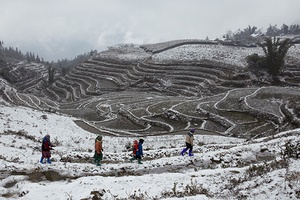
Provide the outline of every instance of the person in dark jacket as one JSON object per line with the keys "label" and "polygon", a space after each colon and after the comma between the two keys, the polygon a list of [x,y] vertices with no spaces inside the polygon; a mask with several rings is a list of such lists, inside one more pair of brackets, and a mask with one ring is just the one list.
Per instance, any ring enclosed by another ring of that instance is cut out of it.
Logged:
{"label": "person in dark jacket", "polygon": [[138,164],[142,164],[141,160],[143,156],[143,146],[142,146],[144,142],[143,138],[142,140],[141,138],[138,143],[138,149],[136,150],[136,154],[134,158],[129,160],[132,162],[135,158],[136,159],[138,160]]}
{"label": "person in dark jacket", "polygon": [[185,140],[186,144],[186,148],[183,149],[180,154],[181,154],[183,157],[185,153],[188,149],[189,151],[189,156],[193,156],[194,154],[192,153],[193,149],[193,145],[194,135],[193,135],[195,131],[195,128],[191,128],[189,132],[186,134],[186,138]]}
{"label": "person in dark jacket", "polygon": [[95,146],[94,161],[97,166],[101,166],[101,164],[100,163],[103,158],[102,150],[103,152],[102,143],[102,136],[100,135],[98,135],[95,140]]}
{"label": "person in dark jacket", "polygon": [[50,141],[50,135],[48,134],[43,138],[42,145],[42,156],[40,160],[40,163],[44,164],[45,163],[44,161],[45,157],[47,162],[49,164],[51,164],[51,154],[50,150],[53,150],[53,146]]}

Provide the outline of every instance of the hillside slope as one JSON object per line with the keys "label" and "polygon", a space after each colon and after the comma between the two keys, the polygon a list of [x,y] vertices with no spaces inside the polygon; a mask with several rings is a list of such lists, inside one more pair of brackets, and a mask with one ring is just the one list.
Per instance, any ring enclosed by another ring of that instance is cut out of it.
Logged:
{"label": "hillside slope", "polygon": [[[0,187],[0,198],[7,199],[133,199],[268,199],[300,199],[299,178],[300,173],[299,150],[300,137],[299,94],[300,73],[299,66],[299,45],[295,45],[288,53],[285,68],[279,76],[280,85],[273,85],[265,74],[258,74],[248,70],[246,66],[245,56],[255,53],[262,54],[261,49],[203,43],[181,44],[185,41],[172,41],[166,43],[140,47],[131,45],[114,46],[75,67],[64,76],[58,72],[53,83],[49,85],[47,66],[40,64],[21,61],[17,63],[2,63],[0,85]],[[40,164],[41,148],[41,140],[47,134],[51,134],[51,140],[56,146],[52,152],[52,164]],[[196,127],[194,157],[183,156],[179,154],[185,144],[184,135],[190,127]],[[131,152],[130,147],[134,139],[145,139],[143,164],[130,163]],[[93,163],[94,144],[96,134],[103,135],[104,158],[100,168]]]}
{"label": "hillside slope", "polygon": [[[78,128],[71,117],[38,111],[23,107],[6,106],[0,105],[0,114],[0,141],[0,197],[6,199],[86,199],[214,199],[300,199],[299,178],[300,172],[299,149],[300,129],[280,133],[272,136],[248,141],[231,137],[202,135],[201,130],[196,130],[194,153],[193,157],[178,155],[184,146],[184,131],[181,135],[165,136],[145,136],[143,164],[129,163],[131,152],[126,146],[131,144],[136,137],[124,137],[108,136],[103,133],[104,158],[100,167],[96,166],[92,161],[95,135],[91,133]],[[51,140],[56,146],[52,152],[52,164],[39,164],[41,143],[41,139],[46,134],[51,134]]]}
{"label": "hillside slope", "polygon": [[[64,75],[57,73],[52,84],[48,84],[47,69],[45,65],[23,62],[8,66],[10,75],[14,77],[14,81],[2,81],[1,88],[1,97],[4,101],[18,105],[28,106],[35,109],[68,114],[83,120],[77,124],[83,124],[85,129],[95,129],[113,135],[150,135],[175,134],[192,126],[207,132],[212,132],[216,134],[231,135],[248,138],[272,134],[276,132],[299,127],[298,103],[300,77],[299,60],[299,43],[291,48],[287,55],[285,68],[279,77],[281,84],[274,87],[265,74],[258,74],[248,70],[245,57],[254,53],[262,54],[261,48],[253,47],[228,46],[206,41],[172,41],[161,44],[155,44],[141,47],[132,45],[122,45],[113,47],[92,57],[88,60],[76,66],[68,73]],[[278,91],[284,94],[272,94]],[[28,75],[24,79],[24,71]]]}

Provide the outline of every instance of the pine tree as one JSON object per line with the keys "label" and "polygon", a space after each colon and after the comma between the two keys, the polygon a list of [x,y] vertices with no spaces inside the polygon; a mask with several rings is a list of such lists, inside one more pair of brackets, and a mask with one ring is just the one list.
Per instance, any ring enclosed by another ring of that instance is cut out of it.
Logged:
{"label": "pine tree", "polygon": [[41,61],[38,55],[37,54],[35,61],[36,59],[36,62],[40,63]]}
{"label": "pine tree", "polygon": [[54,76],[56,69],[53,68],[51,64],[48,68],[48,82],[50,86],[54,81]]}

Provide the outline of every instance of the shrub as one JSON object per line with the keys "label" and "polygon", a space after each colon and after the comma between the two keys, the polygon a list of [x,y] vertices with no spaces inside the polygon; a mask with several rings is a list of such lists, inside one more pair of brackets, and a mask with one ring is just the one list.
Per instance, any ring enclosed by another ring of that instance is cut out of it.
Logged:
{"label": "shrub", "polygon": [[245,179],[251,179],[252,177],[261,176],[267,173],[277,169],[287,168],[289,163],[284,160],[274,160],[274,161],[267,163],[256,165],[254,164],[250,166],[249,167],[246,171],[245,174],[247,178]]}
{"label": "shrub", "polygon": [[174,185],[171,191],[163,191],[161,194],[161,195],[163,198],[174,197],[194,196],[197,195],[202,194],[208,197],[212,197],[212,195],[210,194],[208,189],[204,188],[203,189],[203,185],[199,184],[195,181],[193,182],[192,178],[191,180],[191,183],[185,186],[183,191],[178,191],[177,187],[178,183],[174,183]]}
{"label": "shrub", "polygon": [[265,58],[258,55],[258,54],[255,53],[246,57],[246,60],[250,68],[252,68],[261,69],[265,67]]}
{"label": "shrub", "polygon": [[284,148],[282,152],[282,156],[285,158],[294,158],[298,159],[300,156],[300,143],[296,141],[290,141],[290,140],[285,143]]}

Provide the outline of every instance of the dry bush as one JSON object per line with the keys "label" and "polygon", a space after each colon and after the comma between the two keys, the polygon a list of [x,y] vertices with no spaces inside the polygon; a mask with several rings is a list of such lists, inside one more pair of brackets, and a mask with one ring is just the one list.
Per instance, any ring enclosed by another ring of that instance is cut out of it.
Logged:
{"label": "dry bush", "polygon": [[284,148],[281,153],[284,159],[287,158],[294,158],[298,159],[300,156],[300,145],[299,141],[292,141],[290,140],[285,143]]}
{"label": "dry bush", "polygon": [[252,165],[246,170],[245,175],[248,178],[246,179],[250,179],[253,177],[261,176],[265,174],[274,170],[285,168],[289,167],[288,166],[288,162],[284,160],[275,160],[268,163],[265,163],[256,165]]}
{"label": "dry bush", "polygon": [[199,184],[191,179],[191,183],[186,185],[183,190],[184,191],[178,191],[177,186],[178,183],[174,183],[174,185],[171,191],[164,191],[161,193],[161,197],[164,198],[174,197],[178,197],[193,196],[202,194],[208,197],[212,197],[208,189],[205,188],[204,189],[202,184]]}

